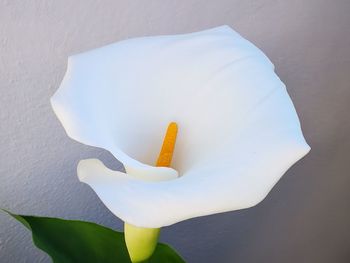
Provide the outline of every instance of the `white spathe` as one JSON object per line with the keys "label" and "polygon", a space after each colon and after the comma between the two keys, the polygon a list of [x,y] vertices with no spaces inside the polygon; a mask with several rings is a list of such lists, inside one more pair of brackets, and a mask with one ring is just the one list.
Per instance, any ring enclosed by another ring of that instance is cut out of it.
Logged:
{"label": "white spathe", "polygon": [[[154,228],[169,225],[189,218],[250,207],[261,201],[291,165],[307,154],[310,149],[304,139],[296,112],[284,85],[274,72],[273,64],[258,48],[227,26],[215,28],[190,34],[136,38],[123,41],[70,57],[66,74],[60,87],[51,100],[53,109],[70,137],[82,143],[106,149],[124,164],[128,175],[111,170],[95,159],[81,161],[78,167],[78,173],[80,180],[90,185],[109,209],[124,221],[137,226]],[[173,161],[173,169],[150,166],[156,162],[167,125],[173,121],[178,122],[179,130]]]}

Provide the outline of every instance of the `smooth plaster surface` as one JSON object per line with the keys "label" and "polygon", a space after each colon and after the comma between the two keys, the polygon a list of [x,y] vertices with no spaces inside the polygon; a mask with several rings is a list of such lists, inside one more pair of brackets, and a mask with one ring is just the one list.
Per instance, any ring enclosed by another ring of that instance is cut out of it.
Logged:
{"label": "smooth plaster surface", "polygon": [[[248,263],[253,262],[350,262],[350,156],[350,117],[350,2],[346,0],[238,1],[234,0],[200,1],[189,0],[173,1],[166,0],[132,1],[125,0],[95,1],[87,0],[33,1],[0,0],[0,206],[19,213],[52,216],[93,221],[119,229],[123,225],[107,210],[88,186],[78,182],[75,171],[78,160],[89,157],[99,157],[111,167],[116,169],[120,166],[109,153],[74,142],[66,136],[63,129],[51,110],[49,99],[57,88],[65,72],[67,56],[130,37],[191,32],[224,24],[228,24],[263,50],[275,64],[279,76],[285,82],[299,114],[305,136],[312,148],[310,154],[289,170],[264,201],[254,208],[189,220],[164,229],[161,239],[173,245],[190,262]],[[47,256],[33,247],[29,234],[24,228],[4,214],[0,213],[0,263],[25,262],[50,262]]]}

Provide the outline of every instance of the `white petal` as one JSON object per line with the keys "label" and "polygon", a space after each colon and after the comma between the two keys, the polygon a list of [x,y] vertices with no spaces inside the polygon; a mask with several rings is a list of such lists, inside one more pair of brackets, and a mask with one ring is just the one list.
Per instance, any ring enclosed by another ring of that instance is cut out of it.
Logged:
{"label": "white petal", "polygon": [[[83,182],[90,184],[98,183],[103,184],[108,184],[111,179],[113,182],[113,178],[119,178],[124,179],[127,175],[129,179],[145,181],[153,182],[166,181],[176,179],[177,177],[176,175],[167,173],[167,169],[159,169],[159,171],[163,171],[163,174],[158,174],[146,173],[142,170],[140,171],[136,171],[127,174],[119,171],[115,171],[108,168],[98,159],[86,159],[80,161],[78,165],[77,171],[79,179]],[[115,191],[115,189],[112,190]]]}
{"label": "white petal", "polygon": [[123,176],[116,176],[105,184],[99,180],[99,190],[89,183],[112,212],[131,224],[147,227],[158,227],[171,224],[188,218],[249,207],[262,200],[286,170],[309,151],[309,147],[304,140],[297,115],[283,84],[274,72],[273,65],[261,51],[227,26],[190,34],[131,39],[71,57],[65,77],[60,88],[51,100],[55,112],[61,121],[69,136],[83,143],[104,148],[113,153],[126,167],[131,174],[154,174],[161,177],[176,177],[176,171],[165,168],[157,168],[145,165],[155,163],[167,124],[172,121],[178,122],[179,130],[173,164],[183,177],[165,182],[146,182]]}
{"label": "white petal", "polygon": [[[155,175],[151,173],[145,174],[144,171],[132,171],[135,173],[129,173],[127,174],[119,171],[115,171],[108,168],[98,159],[86,159],[80,161],[77,168],[78,177],[80,181],[90,185],[107,207],[115,214],[122,219],[127,220],[128,216],[125,217],[125,213],[131,212],[129,206],[120,201],[118,192],[121,185],[126,184],[123,190],[127,190],[129,181],[157,182],[164,181],[169,181],[177,178],[177,177],[168,173],[166,169],[159,169],[159,171],[163,171],[163,174],[160,173]],[[130,187],[130,194],[135,194],[137,197],[137,193],[131,193],[134,191]],[[137,200],[136,202],[141,202],[143,201]]]}

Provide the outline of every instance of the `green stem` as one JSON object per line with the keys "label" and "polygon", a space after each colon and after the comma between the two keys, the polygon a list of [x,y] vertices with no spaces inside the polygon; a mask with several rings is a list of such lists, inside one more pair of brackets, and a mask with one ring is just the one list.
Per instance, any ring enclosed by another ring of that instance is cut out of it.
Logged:
{"label": "green stem", "polygon": [[137,263],[142,262],[148,259],[153,253],[157,245],[160,231],[160,228],[145,228],[139,227],[125,223],[124,225],[125,239],[126,245],[132,262]]}

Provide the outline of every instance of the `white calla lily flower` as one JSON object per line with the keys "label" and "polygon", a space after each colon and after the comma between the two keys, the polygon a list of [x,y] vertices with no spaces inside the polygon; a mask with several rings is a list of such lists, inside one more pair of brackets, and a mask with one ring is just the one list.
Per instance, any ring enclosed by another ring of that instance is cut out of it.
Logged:
{"label": "white calla lily flower", "polygon": [[[70,137],[82,143],[106,149],[124,164],[127,174],[109,169],[100,161],[95,159],[83,160],[78,164],[78,175],[80,180],[90,185],[104,203],[113,213],[124,221],[139,227],[156,228],[173,224],[190,218],[251,207],[262,201],[279,179],[294,163],[307,154],[310,149],[303,136],[297,114],[284,85],[275,73],[273,64],[258,48],[227,26],[189,34],[136,38],[123,41],[70,57],[66,74],[60,87],[51,99],[52,107]],[[151,166],[157,158],[165,128],[173,120],[179,127],[172,168]]]}

